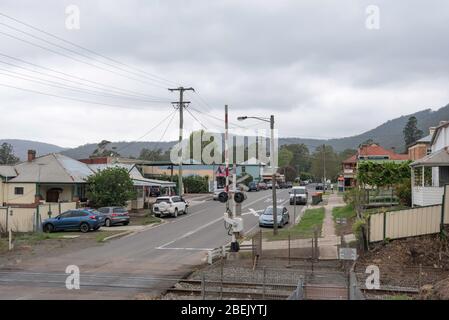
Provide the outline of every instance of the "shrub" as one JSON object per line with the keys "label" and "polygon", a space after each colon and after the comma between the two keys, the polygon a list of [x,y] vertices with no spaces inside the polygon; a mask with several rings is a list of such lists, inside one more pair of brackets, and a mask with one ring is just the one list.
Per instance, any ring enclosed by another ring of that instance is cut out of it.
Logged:
{"label": "shrub", "polygon": [[411,179],[404,179],[401,184],[396,185],[396,195],[398,198],[401,205],[410,207],[411,205],[411,198],[412,194],[411,187]]}

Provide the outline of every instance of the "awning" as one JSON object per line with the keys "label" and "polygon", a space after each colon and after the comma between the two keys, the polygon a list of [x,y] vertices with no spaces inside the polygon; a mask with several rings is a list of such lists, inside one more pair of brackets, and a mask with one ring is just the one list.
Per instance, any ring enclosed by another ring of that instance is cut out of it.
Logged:
{"label": "awning", "polygon": [[441,149],[422,158],[410,164],[411,167],[423,166],[432,167],[445,166],[449,166],[449,151],[447,147],[446,147],[442,149]]}
{"label": "awning", "polygon": [[175,183],[168,181],[159,180],[153,179],[133,179],[133,182],[134,186],[148,186],[167,187],[175,187],[176,185]]}

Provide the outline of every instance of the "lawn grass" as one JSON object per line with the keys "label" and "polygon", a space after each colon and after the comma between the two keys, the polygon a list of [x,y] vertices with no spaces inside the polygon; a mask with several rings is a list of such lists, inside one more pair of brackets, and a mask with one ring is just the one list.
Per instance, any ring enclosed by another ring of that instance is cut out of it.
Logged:
{"label": "lawn grass", "polygon": [[61,239],[69,234],[62,232],[47,233],[41,232],[37,232],[35,233],[29,233],[15,234],[13,238],[16,243],[25,244],[27,244],[31,245],[44,240],[51,239]]}
{"label": "lawn grass", "polygon": [[325,214],[325,210],[322,206],[321,208],[307,209],[304,214],[300,221],[300,223],[288,229],[278,229],[278,235],[274,237],[271,230],[263,233],[264,237],[265,238],[270,241],[277,240],[284,240],[288,239],[289,234],[291,239],[300,239],[311,238],[314,236],[314,232],[315,226],[318,230],[318,236],[322,235],[321,234],[321,230]]}
{"label": "lawn grass", "polygon": [[162,220],[160,218],[156,217],[152,214],[146,214],[142,222],[143,225],[146,225],[156,223],[160,223]]}
{"label": "lawn grass", "polygon": [[348,218],[346,219],[352,218],[356,216],[356,212],[351,204],[349,204],[347,205],[338,207],[334,207],[332,211],[332,215],[334,219],[334,221],[338,218]]}
{"label": "lawn grass", "polygon": [[95,238],[97,242],[103,242],[105,238],[116,234],[123,233],[123,231],[100,231],[96,236],[96,238]]}

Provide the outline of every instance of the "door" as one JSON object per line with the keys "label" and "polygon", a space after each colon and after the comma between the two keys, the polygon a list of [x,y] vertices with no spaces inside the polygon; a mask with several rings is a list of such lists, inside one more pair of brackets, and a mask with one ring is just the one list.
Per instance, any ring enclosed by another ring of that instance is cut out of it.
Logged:
{"label": "door", "polygon": [[53,188],[48,190],[47,189],[46,197],[46,201],[49,202],[58,202],[59,200],[60,189]]}
{"label": "door", "polygon": [[72,211],[67,211],[59,215],[55,224],[55,228],[58,229],[66,229],[69,224],[69,221],[71,217]]}

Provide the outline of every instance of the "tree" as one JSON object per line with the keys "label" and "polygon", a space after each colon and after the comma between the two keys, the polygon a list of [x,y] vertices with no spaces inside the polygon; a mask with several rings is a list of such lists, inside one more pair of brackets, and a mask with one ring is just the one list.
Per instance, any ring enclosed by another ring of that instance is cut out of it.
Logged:
{"label": "tree", "polygon": [[0,147],[0,165],[13,165],[19,162],[20,160],[19,158],[14,155],[13,147],[11,144],[4,142]]}
{"label": "tree", "polygon": [[97,147],[91,155],[91,157],[109,157],[107,156],[116,157],[121,155],[115,150],[117,148],[115,147],[110,148],[112,149],[107,149],[107,146],[111,144],[111,142],[106,140],[102,140],[101,142],[97,144]]}
{"label": "tree", "polygon": [[283,167],[288,166],[290,165],[292,160],[293,160],[293,152],[284,147],[281,147],[278,154],[278,163],[279,167]]}
{"label": "tree", "polygon": [[409,145],[410,145],[422,138],[423,134],[422,130],[418,129],[417,122],[417,120],[415,116],[411,116],[408,120],[403,130],[403,132],[406,150]]}
{"label": "tree", "polygon": [[170,159],[170,153],[168,150],[164,152],[160,148],[151,150],[152,149],[143,148],[140,153],[139,158],[140,160],[155,161],[169,161]]}
{"label": "tree", "polygon": [[316,148],[316,149],[312,156],[312,161],[311,172],[317,180],[322,180],[325,172],[326,179],[335,180],[340,172],[341,164],[340,160],[338,156],[330,145],[324,145]]}
{"label": "tree", "polygon": [[129,175],[128,171],[124,168],[118,167],[111,167],[100,171],[87,179],[87,194],[90,201],[97,207],[106,206],[125,206],[127,201],[135,198],[136,194],[134,189],[133,182]]}

